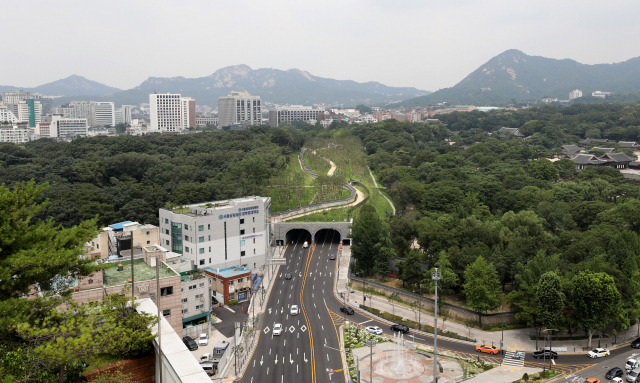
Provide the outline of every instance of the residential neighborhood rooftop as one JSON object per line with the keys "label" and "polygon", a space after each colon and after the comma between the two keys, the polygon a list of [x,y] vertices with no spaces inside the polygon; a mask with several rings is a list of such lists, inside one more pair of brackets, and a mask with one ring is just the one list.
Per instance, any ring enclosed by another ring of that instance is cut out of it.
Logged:
{"label": "residential neighborhood rooftop", "polygon": [[239,275],[243,275],[251,272],[250,268],[239,265],[240,266],[236,266],[222,269],[216,269],[208,267],[205,267],[204,270],[212,274],[218,275],[224,278],[232,278]]}
{"label": "residential neighborhood rooftop", "polygon": [[[110,264],[109,267],[103,270],[104,277],[103,282],[104,286],[116,286],[126,284],[131,276],[131,266],[130,261],[122,261],[124,262]],[[156,268],[148,266],[143,260],[134,260],[134,277],[136,282],[141,281],[154,280],[156,277]],[[175,272],[163,264],[159,271],[160,279],[179,275]],[[122,264],[122,269],[120,272],[118,265]]]}

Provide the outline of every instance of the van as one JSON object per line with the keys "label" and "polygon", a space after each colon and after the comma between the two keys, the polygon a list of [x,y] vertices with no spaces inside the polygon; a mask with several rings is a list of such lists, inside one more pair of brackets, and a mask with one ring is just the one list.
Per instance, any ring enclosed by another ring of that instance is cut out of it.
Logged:
{"label": "van", "polygon": [[213,376],[216,374],[218,365],[216,363],[209,361],[205,361],[207,362],[201,362],[200,365],[207,374],[209,376]]}
{"label": "van", "polygon": [[627,382],[629,382],[634,383],[639,381],[638,378],[640,375],[640,368],[635,368],[627,374],[626,378]]}

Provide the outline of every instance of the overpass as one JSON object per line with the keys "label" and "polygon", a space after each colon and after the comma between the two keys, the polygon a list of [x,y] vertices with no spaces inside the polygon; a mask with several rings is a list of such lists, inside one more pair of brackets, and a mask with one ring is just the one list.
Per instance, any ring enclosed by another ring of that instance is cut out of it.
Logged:
{"label": "overpass", "polygon": [[272,245],[278,245],[295,241],[313,241],[322,237],[331,237],[335,239],[339,239],[342,244],[350,244],[351,236],[351,227],[353,219],[348,222],[277,222],[271,224],[272,239]]}

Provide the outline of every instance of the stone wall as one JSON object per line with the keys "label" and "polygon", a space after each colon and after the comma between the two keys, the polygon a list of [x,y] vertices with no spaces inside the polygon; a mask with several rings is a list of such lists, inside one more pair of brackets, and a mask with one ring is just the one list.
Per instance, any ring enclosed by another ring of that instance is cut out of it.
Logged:
{"label": "stone wall", "polygon": [[151,352],[148,354],[140,358],[132,359],[125,359],[86,373],[84,374],[88,381],[92,381],[97,378],[100,374],[107,373],[114,373],[120,370],[125,375],[129,375],[132,381],[143,383],[154,383],[155,367],[155,354]]}

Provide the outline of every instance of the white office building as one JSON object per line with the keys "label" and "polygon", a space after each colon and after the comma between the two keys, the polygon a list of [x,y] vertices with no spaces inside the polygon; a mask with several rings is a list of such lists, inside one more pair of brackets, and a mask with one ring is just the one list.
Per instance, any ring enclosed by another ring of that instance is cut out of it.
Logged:
{"label": "white office building", "polygon": [[53,115],[52,120],[47,127],[48,129],[48,137],[42,129],[47,124],[41,124],[40,131],[38,132],[41,137],[46,137],[57,138],[65,140],[70,140],[79,137],[86,137],[88,133],[88,128],[89,128],[87,119],[83,118],[65,118],[60,115]]}
{"label": "white office building", "polygon": [[29,128],[23,126],[7,125],[0,125],[0,143],[13,143],[17,144],[24,143],[30,141],[30,134],[31,132]]}
{"label": "white office building", "polygon": [[317,121],[320,114],[326,111],[323,109],[297,105],[294,105],[286,107],[278,108],[269,111],[269,126],[274,127],[279,126],[282,122],[289,121],[304,121],[308,123],[315,124]]}
{"label": "white office building", "polygon": [[575,99],[580,98],[583,96],[583,92],[577,88],[569,93],[569,100],[571,100]]}
{"label": "white office building", "polygon": [[90,123],[91,127],[108,126],[115,126],[115,111],[113,102],[101,102],[91,101],[91,119]]}
{"label": "white office building", "polygon": [[116,110],[115,117],[115,124],[131,124],[132,120],[132,113],[131,115],[132,106],[130,105],[122,105],[122,107],[121,107]]}
{"label": "white office building", "polygon": [[[23,122],[30,123],[30,115],[35,119],[35,124],[39,123],[41,122],[42,108],[42,104],[38,101],[33,101],[33,110],[31,110],[31,103],[30,99],[17,102],[17,107],[18,115],[17,113],[18,122]],[[32,126],[35,127],[35,125]]]}
{"label": "white office building", "polygon": [[150,125],[148,129],[149,132],[179,132],[190,127],[195,127],[195,100],[187,97],[183,97],[179,94],[149,94],[150,104]]}
{"label": "white office building", "polygon": [[269,244],[270,198],[256,196],[223,201],[219,201],[182,206],[173,210],[159,209],[160,237],[161,245],[171,251],[181,254],[185,258],[193,261],[195,267],[223,268],[240,265],[256,269],[262,268],[269,255]]}
{"label": "white office building", "polygon": [[245,126],[258,125],[262,124],[261,109],[261,101],[260,96],[253,96],[246,92],[232,92],[227,96],[220,97],[218,101],[218,116],[219,126],[224,127],[237,124]]}

